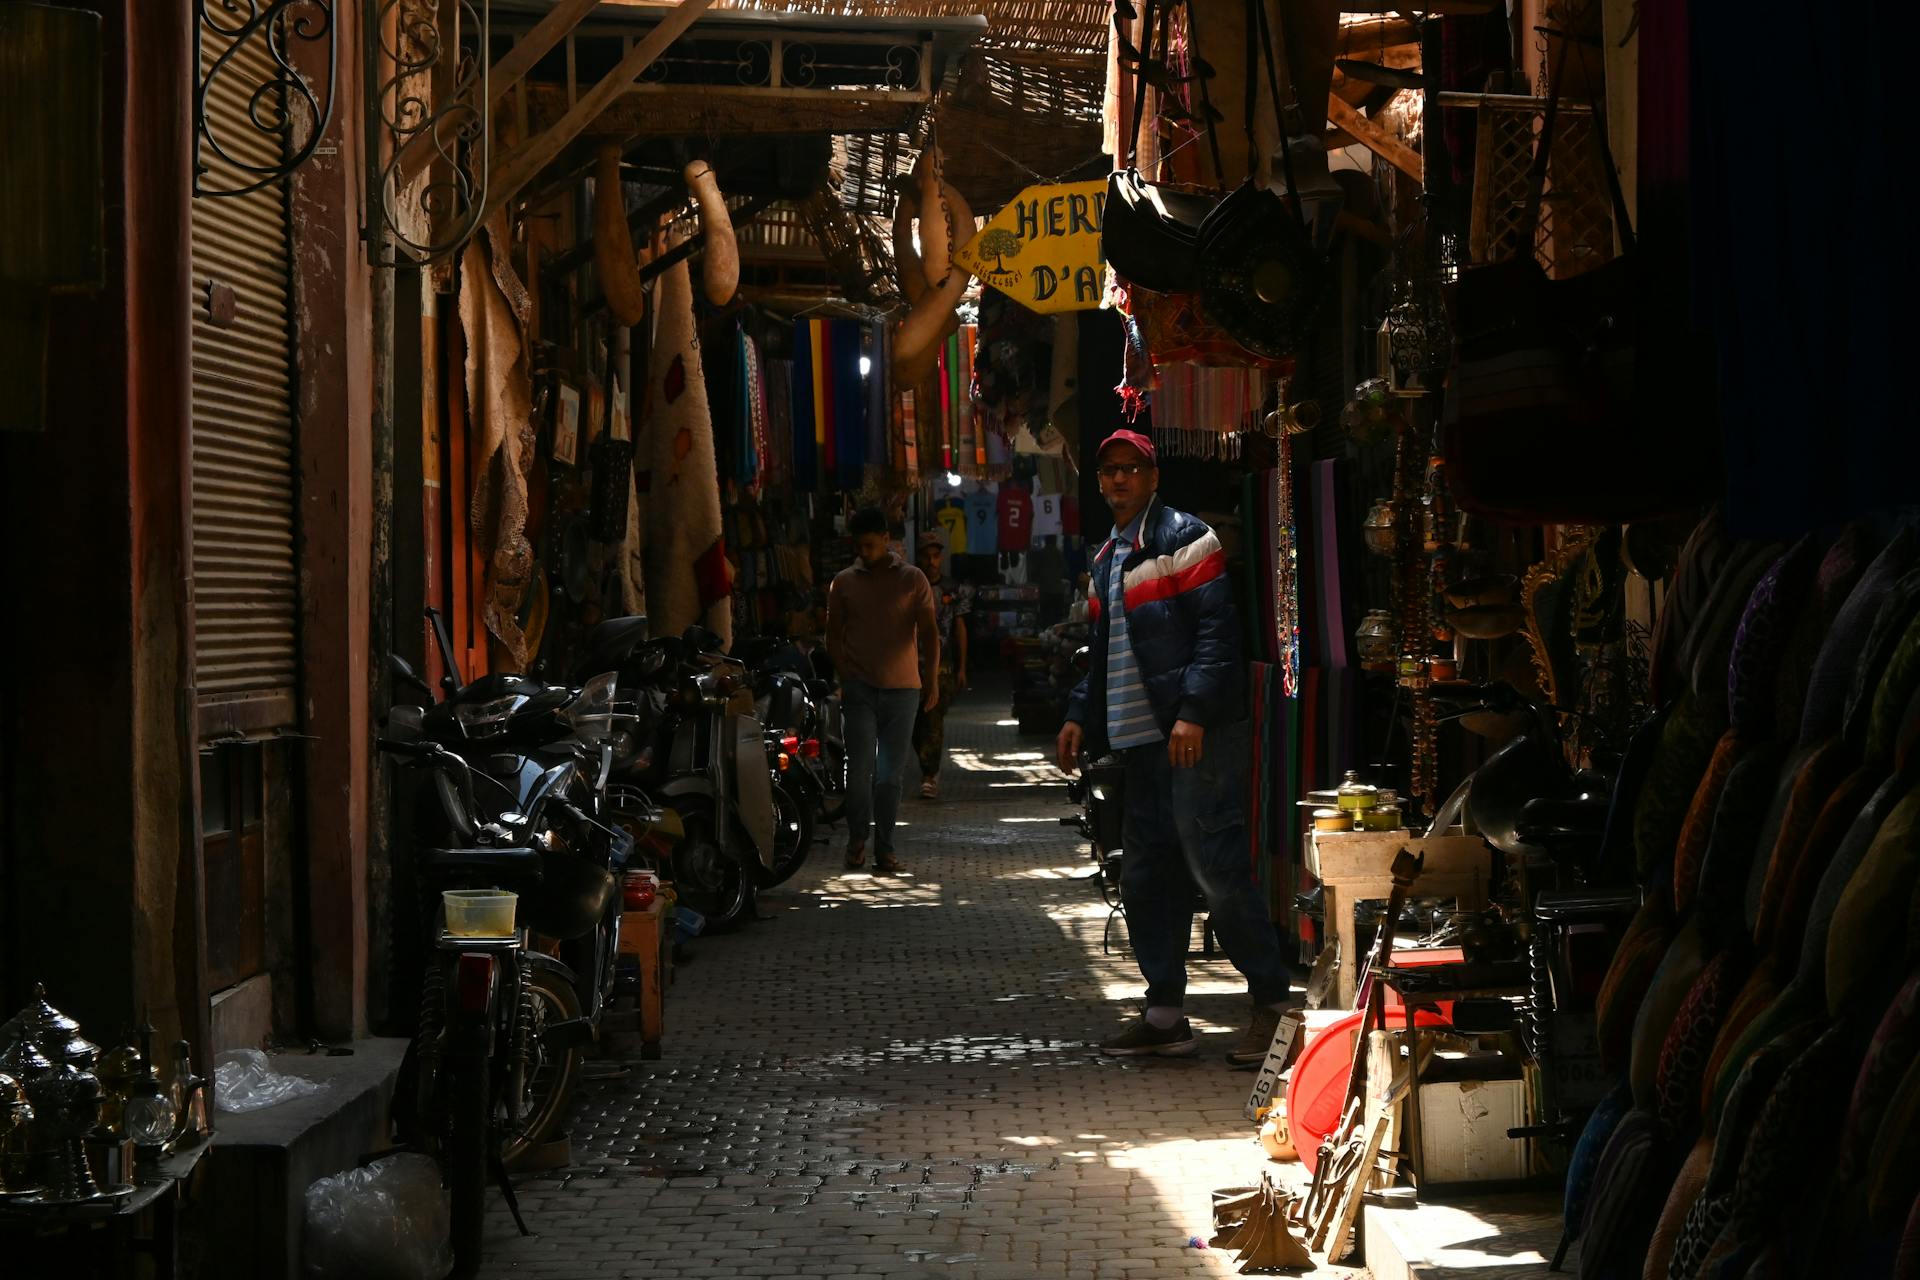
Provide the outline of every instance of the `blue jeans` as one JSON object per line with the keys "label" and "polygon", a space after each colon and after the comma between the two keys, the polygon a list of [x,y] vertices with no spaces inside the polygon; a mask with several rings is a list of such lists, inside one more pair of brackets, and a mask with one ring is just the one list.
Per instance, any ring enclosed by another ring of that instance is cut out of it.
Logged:
{"label": "blue jeans", "polygon": [[845,810],[850,848],[866,845],[870,827],[874,828],[877,855],[891,855],[901,791],[900,775],[907,761],[912,758],[911,735],[923,694],[917,689],[880,689],[851,678],[843,680],[842,696],[848,757],[848,791]]}
{"label": "blue jeans", "polygon": [[1288,999],[1291,981],[1265,901],[1253,878],[1246,828],[1251,726],[1245,721],[1207,730],[1197,767],[1173,768],[1164,741],[1125,749],[1122,895],[1131,946],[1147,985],[1147,1005],[1175,1007],[1183,1004],[1196,888],[1203,899],[1214,932],[1232,963],[1246,978],[1255,1005],[1276,1005]]}

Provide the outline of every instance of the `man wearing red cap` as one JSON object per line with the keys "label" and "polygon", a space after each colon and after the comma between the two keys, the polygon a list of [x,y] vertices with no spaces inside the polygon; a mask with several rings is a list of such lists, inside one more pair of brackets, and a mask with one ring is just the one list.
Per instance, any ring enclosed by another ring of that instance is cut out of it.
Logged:
{"label": "man wearing red cap", "polygon": [[1095,456],[1101,490],[1113,513],[1114,533],[1095,557],[1088,601],[1093,628],[1089,672],[1075,690],[1056,746],[1059,766],[1072,773],[1082,758],[1117,753],[1125,765],[1122,892],[1132,949],[1148,985],[1142,1017],[1100,1048],[1108,1054],[1178,1056],[1196,1053],[1199,1043],[1182,1010],[1195,886],[1204,899],[1212,928],[1236,968],[1247,978],[1254,1007],[1248,1028],[1227,1056],[1238,1067],[1264,1060],[1292,986],[1264,900],[1254,883],[1245,829],[1250,747],[1239,624],[1220,540],[1203,521],[1159,502],[1157,458],[1149,438],[1123,429],[1104,440]]}

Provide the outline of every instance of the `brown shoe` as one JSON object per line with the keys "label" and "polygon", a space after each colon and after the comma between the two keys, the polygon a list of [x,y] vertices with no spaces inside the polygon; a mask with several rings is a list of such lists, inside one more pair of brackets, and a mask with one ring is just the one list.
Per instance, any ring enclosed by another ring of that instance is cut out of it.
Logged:
{"label": "brown shoe", "polygon": [[864,844],[860,845],[849,845],[846,851],[845,866],[847,870],[858,870],[864,865]]}
{"label": "brown shoe", "polygon": [[882,853],[877,856],[875,866],[875,875],[891,875],[902,874],[902,867],[892,853]]}
{"label": "brown shoe", "polygon": [[1237,1068],[1253,1068],[1264,1063],[1283,1015],[1283,1010],[1265,1007],[1255,1007],[1248,1025],[1227,1055],[1228,1063]]}

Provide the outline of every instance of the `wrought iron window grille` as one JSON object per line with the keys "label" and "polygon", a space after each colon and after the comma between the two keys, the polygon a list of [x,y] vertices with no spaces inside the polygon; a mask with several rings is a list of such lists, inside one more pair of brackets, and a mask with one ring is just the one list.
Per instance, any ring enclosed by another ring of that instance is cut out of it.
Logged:
{"label": "wrought iron window grille", "polygon": [[[315,153],[333,115],[338,63],[338,27],[331,0],[196,0],[195,45],[195,196],[234,197],[253,193],[291,174]],[[325,47],[325,81],[317,85],[295,65],[295,51],[302,46]],[[235,91],[246,106],[236,114],[209,110],[216,92],[229,98]],[[275,159],[266,163],[246,156],[261,137],[276,138]],[[254,49],[264,52],[264,60],[250,55]]]}
{"label": "wrought iron window grille", "polygon": [[364,0],[368,32],[365,110],[370,177],[368,232],[370,262],[377,267],[418,268],[444,260],[460,252],[481,225],[487,200],[492,136],[488,57],[492,15],[490,0]]}

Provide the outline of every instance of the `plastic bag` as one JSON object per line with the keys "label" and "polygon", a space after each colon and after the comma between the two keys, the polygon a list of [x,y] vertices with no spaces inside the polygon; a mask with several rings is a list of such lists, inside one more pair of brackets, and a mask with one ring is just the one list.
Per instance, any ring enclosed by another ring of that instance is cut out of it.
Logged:
{"label": "plastic bag", "polygon": [[327,1087],[325,1083],[275,1071],[265,1053],[253,1049],[226,1052],[218,1056],[215,1072],[215,1098],[218,1109],[229,1114],[253,1111],[320,1092]]}
{"label": "plastic bag", "polygon": [[306,1190],[304,1265],[309,1280],[439,1280],[450,1272],[454,1261],[449,1241],[450,1201],[433,1158],[410,1152],[385,1158],[367,1167],[317,1179]]}

